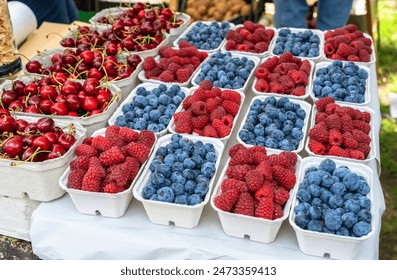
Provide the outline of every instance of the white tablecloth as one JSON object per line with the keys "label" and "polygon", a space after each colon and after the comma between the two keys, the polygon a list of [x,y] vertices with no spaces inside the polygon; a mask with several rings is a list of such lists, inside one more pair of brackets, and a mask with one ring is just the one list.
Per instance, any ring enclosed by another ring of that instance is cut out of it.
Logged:
{"label": "white tablecloth", "polygon": [[[43,259],[322,259],[317,257],[306,255],[300,251],[294,231],[287,220],[285,220],[274,242],[267,244],[227,236],[223,231],[217,214],[208,203],[205,207],[198,227],[191,229],[187,229],[151,224],[140,201],[133,199],[124,216],[117,219],[79,214],[69,196],[65,196],[52,202],[42,203],[32,215],[30,234],[34,253]],[[373,205],[379,214],[375,219],[377,232],[363,243],[357,259],[378,259],[378,254],[381,217],[385,209],[384,198],[379,178],[375,178],[375,184],[373,188],[375,201]],[[371,67],[371,101],[370,107],[375,111],[375,140],[378,158],[369,164],[374,170],[378,170],[379,160],[379,142],[380,114],[375,67]],[[247,96],[235,130],[226,146],[221,165],[226,161],[228,149],[236,143],[237,130],[242,119],[253,96],[251,91]],[[306,156],[304,151],[302,157]]]}

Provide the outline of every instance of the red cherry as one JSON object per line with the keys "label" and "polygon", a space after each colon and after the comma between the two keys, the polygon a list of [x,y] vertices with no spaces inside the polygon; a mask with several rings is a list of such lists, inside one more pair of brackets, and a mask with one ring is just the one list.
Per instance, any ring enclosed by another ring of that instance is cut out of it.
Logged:
{"label": "red cherry", "polygon": [[15,132],[17,128],[17,123],[16,123],[14,118],[5,114],[0,117],[0,132]]}
{"label": "red cherry", "polygon": [[32,142],[32,147],[35,148],[40,148],[42,150],[49,150],[51,147],[51,142],[44,136],[37,136]]}
{"label": "red cherry", "polygon": [[52,131],[47,131],[49,132],[46,132],[42,135],[45,137],[51,142],[52,145],[57,144],[58,140],[58,138],[56,134]]}
{"label": "red cherry", "polygon": [[96,98],[92,96],[86,96],[82,101],[82,108],[87,111],[92,111],[98,108],[98,103]]}
{"label": "red cherry", "polygon": [[97,101],[98,101],[100,106],[110,101],[111,99],[111,91],[109,89],[105,88],[102,88],[98,90],[98,93],[96,97]]}
{"label": "red cherry", "polygon": [[69,112],[70,114],[71,112],[72,111],[77,112],[81,107],[81,102],[80,98],[76,95],[67,95],[66,98],[65,103],[68,108]]}
{"label": "red cherry", "polygon": [[29,96],[36,95],[38,94],[38,87],[36,83],[30,83],[26,85],[24,89],[24,94],[27,95],[31,95]]}
{"label": "red cherry", "polygon": [[38,128],[42,133],[46,133],[47,132],[52,131],[53,127],[54,127],[55,123],[53,119],[49,117],[43,117],[36,121],[36,124]]}
{"label": "red cherry", "polygon": [[37,114],[41,114],[41,112],[38,107],[37,105],[28,105],[24,110],[24,112],[28,113]]}
{"label": "red cherry", "polygon": [[53,103],[49,100],[47,99],[42,100],[39,104],[39,109],[45,114],[50,114],[51,112],[51,107]]}
{"label": "red cherry", "polygon": [[58,62],[62,62],[62,54],[60,53],[56,53],[52,55],[51,60],[52,64],[54,64]]}
{"label": "red cherry", "polygon": [[25,128],[26,129],[22,132],[29,134],[30,135],[35,135],[39,134],[39,130],[36,123],[29,123]]}
{"label": "red cherry", "polygon": [[100,83],[97,79],[91,78],[89,78],[85,80],[83,84],[83,89],[87,96],[88,95],[95,95],[96,93],[96,89],[99,85],[100,87]]}
{"label": "red cherry", "polygon": [[75,137],[71,134],[67,133],[64,133],[59,136],[58,141],[59,145],[61,145],[65,150],[69,150],[70,148],[76,141]]}
{"label": "red cherry", "polygon": [[105,51],[106,49],[106,54],[109,56],[113,56],[117,55],[118,51],[118,49],[117,45],[113,43],[109,43],[109,45],[108,43],[106,47]]}
{"label": "red cherry", "polygon": [[21,136],[17,135],[10,138],[3,144],[2,148],[5,153],[11,158],[15,158],[17,156],[22,152],[23,148],[23,139]]}
{"label": "red cherry", "polygon": [[18,96],[15,91],[11,90],[5,90],[1,95],[1,101],[4,108],[8,108],[11,103],[16,100]]}
{"label": "red cherry", "polygon": [[38,95],[34,95],[28,99],[28,105],[32,105],[39,106],[40,103],[43,99]]}
{"label": "red cherry", "polygon": [[42,77],[41,79],[37,81],[38,86],[41,87],[45,86],[46,85],[51,85],[52,83],[52,81],[50,77]]}
{"label": "red cherry", "polygon": [[28,72],[32,73],[36,73],[38,74],[42,72],[43,71],[42,66],[42,65],[39,61],[35,60],[31,60],[26,64],[26,68]]}
{"label": "red cherry", "polygon": [[101,80],[103,77],[104,75],[105,74],[96,68],[92,68],[88,70],[88,72],[87,77],[90,78],[94,78],[98,80]]}
{"label": "red cherry", "polygon": [[23,96],[24,94],[24,89],[26,86],[22,81],[18,80],[17,80],[13,82],[12,86],[12,90],[19,96]]}
{"label": "red cherry", "polygon": [[133,67],[135,69],[140,62],[141,62],[141,58],[138,55],[134,54],[130,54],[127,58],[127,62],[129,66]]}
{"label": "red cherry", "polygon": [[65,149],[60,145],[59,144],[55,144],[52,149],[50,153],[48,154],[47,159],[53,159],[58,158],[62,156],[66,153]]}
{"label": "red cherry", "polygon": [[20,100],[16,100],[12,102],[11,103],[8,107],[9,110],[12,111],[19,112],[23,112],[25,107],[24,102],[23,104]]}
{"label": "red cherry", "polygon": [[53,73],[51,77],[51,80],[54,85],[59,85],[64,84],[67,80],[67,78],[65,74],[64,73],[56,72],[57,73]]}
{"label": "red cherry", "polygon": [[28,135],[24,137],[23,138],[23,143],[26,148],[27,145],[27,147],[31,146],[32,141],[38,136],[32,135]]}
{"label": "red cherry", "polygon": [[10,116],[11,116],[10,112],[6,109],[4,108],[0,108],[0,119],[3,115]]}
{"label": "red cherry", "polygon": [[50,108],[50,112],[51,114],[60,115],[67,115],[68,113],[68,108],[66,104],[61,102],[56,102],[52,104]]}
{"label": "red cherry", "polygon": [[44,99],[54,100],[58,94],[56,90],[53,86],[47,85],[41,87],[39,92],[40,92],[41,97]]}
{"label": "red cherry", "polygon": [[87,64],[87,65],[91,64],[92,60],[93,62],[94,57],[94,53],[91,51],[89,50],[87,50],[80,53],[79,57],[82,59],[83,63]]}
{"label": "red cherry", "polygon": [[71,37],[66,37],[68,38],[63,38],[60,42],[61,46],[68,48],[71,48],[75,46],[75,40]]}
{"label": "red cherry", "polygon": [[28,124],[29,124],[26,120],[22,119],[18,119],[15,121],[17,125],[17,131],[23,132]]}
{"label": "red cherry", "polygon": [[72,117],[78,117],[78,116],[77,112],[71,111],[69,111],[68,115]]}

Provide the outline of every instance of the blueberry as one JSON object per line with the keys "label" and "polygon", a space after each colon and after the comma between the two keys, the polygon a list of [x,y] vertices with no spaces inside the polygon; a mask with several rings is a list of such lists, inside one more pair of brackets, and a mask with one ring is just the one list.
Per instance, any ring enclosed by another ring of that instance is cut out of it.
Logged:
{"label": "blueberry", "polygon": [[312,184],[308,186],[307,189],[310,193],[312,197],[320,197],[322,191],[320,187],[316,185]]}
{"label": "blueberry", "polygon": [[174,192],[172,188],[170,187],[163,187],[157,190],[157,196],[159,201],[168,202],[173,202],[174,200]]}
{"label": "blueberry", "polygon": [[166,164],[163,164],[161,163],[156,166],[155,172],[161,174],[166,178],[170,178],[172,173],[172,167],[170,165]]}
{"label": "blueberry", "polygon": [[360,210],[357,214],[357,217],[359,221],[364,221],[368,223],[371,223],[372,217],[372,215],[370,211],[365,209]]}
{"label": "blueberry", "polygon": [[307,173],[307,177],[309,184],[320,185],[322,181],[322,173],[318,171],[313,171],[315,172],[311,172]]}
{"label": "blueberry", "polygon": [[185,186],[179,183],[172,183],[171,186],[170,186],[173,191],[175,195],[175,196],[184,194],[185,192],[184,187]]}
{"label": "blueberry", "polygon": [[181,174],[183,173],[177,172],[173,172],[171,176],[171,178],[170,178],[173,183],[179,183],[183,185],[185,184],[186,180],[186,178]]}
{"label": "blueberry", "polygon": [[309,215],[306,213],[302,211],[296,213],[294,221],[295,221],[296,225],[300,227],[301,228],[305,229],[309,221]]}
{"label": "blueberry", "polygon": [[311,205],[314,206],[318,206],[320,207],[323,203],[323,202],[320,198],[316,197],[314,197],[311,202]]}
{"label": "blueberry", "polygon": [[195,172],[191,169],[186,169],[184,170],[183,170],[182,174],[185,179],[186,177],[186,180],[191,180],[195,178],[196,177]]}
{"label": "blueberry", "polygon": [[309,215],[310,219],[315,220],[317,220],[321,218],[321,208],[317,206],[310,206],[309,209]]}
{"label": "blueberry", "polygon": [[199,204],[203,202],[203,200],[201,196],[197,194],[191,194],[188,198],[188,205],[194,206],[195,205]]}
{"label": "blueberry", "polygon": [[194,193],[195,191],[196,186],[196,182],[193,180],[187,180],[184,186],[184,189],[187,194],[189,194],[189,195]]}
{"label": "blueberry", "polygon": [[151,184],[159,186],[163,184],[165,180],[165,179],[164,175],[157,173],[152,173],[150,176],[150,182]]}
{"label": "blueberry", "polygon": [[346,194],[347,190],[345,185],[342,183],[334,183],[330,188],[331,193],[335,195],[338,195],[342,197]]}
{"label": "blueberry", "polygon": [[333,175],[338,177],[340,180],[344,180],[343,179],[348,173],[350,173],[350,171],[348,167],[346,166],[340,166],[338,167],[334,170]]}
{"label": "blueberry", "polygon": [[208,184],[204,182],[201,182],[197,184],[195,190],[195,194],[197,194],[201,196],[201,197],[205,197],[205,196],[207,193],[209,189],[209,185]]}
{"label": "blueberry", "polygon": [[217,158],[215,153],[213,152],[208,152],[205,156],[206,160],[210,162],[214,162],[215,163]]}
{"label": "blueberry", "polygon": [[329,198],[328,203],[330,207],[330,208],[335,209],[343,206],[344,201],[342,197],[337,195],[333,195]]}
{"label": "blueberry", "polygon": [[342,227],[339,228],[335,233],[336,235],[343,236],[349,236],[350,234],[348,229],[342,226]]}
{"label": "blueberry", "polygon": [[330,230],[332,230],[336,231],[341,227],[342,223],[342,219],[340,215],[335,211],[334,210],[330,210],[325,216],[324,222],[326,227]]}
{"label": "blueberry", "polygon": [[368,184],[365,180],[360,180],[360,184],[357,190],[359,194],[364,195],[364,196],[368,194],[370,192],[370,188]]}
{"label": "blueberry", "polygon": [[353,233],[354,233],[356,237],[361,237],[367,235],[368,235],[369,232],[371,232],[371,225],[368,223],[364,221],[360,221],[354,225],[353,228]]}
{"label": "blueberry", "polygon": [[358,213],[361,209],[360,205],[358,201],[353,199],[349,199],[344,202],[344,209],[345,207],[346,211],[351,212],[355,214],[359,214]]}
{"label": "blueberry", "polygon": [[300,189],[298,190],[296,195],[297,199],[299,199],[300,202],[310,202],[310,201],[312,197],[311,198],[311,193],[306,189]]}
{"label": "blueberry", "polygon": [[179,195],[175,196],[174,202],[175,204],[188,205],[188,196],[184,194]]}
{"label": "blueberry", "polygon": [[323,231],[323,227],[322,223],[318,220],[312,220],[314,219],[310,220],[307,224],[306,228],[311,231],[321,232]]}
{"label": "blueberry", "polygon": [[361,210],[362,209],[370,210],[371,206],[371,202],[368,198],[364,196],[360,196],[358,200]]}
{"label": "blueberry", "polygon": [[172,172],[181,172],[183,171],[185,167],[184,167],[183,163],[179,162],[174,162],[172,166]]}
{"label": "blueberry", "polygon": [[347,190],[352,191],[354,191],[358,189],[360,185],[360,181],[358,175],[352,172],[351,172],[347,174],[346,174],[343,179],[343,183],[345,184]]}
{"label": "blueberry", "polygon": [[215,164],[212,162],[207,162],[202,165],[201,170],[202,173],[205,177],[210,178],[214,175],[216,171]]}
{"label": "blueberry", "polygon": [[341,217],[343,222],[343,226],[348,229],[352,228],[358,221],[358,219],[356,215],[354,213],[350,212],[345,212]]}
{"label": "blueberry", "polygon": [[142,190],[142,195],[144,199],[150,199],[151,196],[152,198],[152,195],[156,193],[156,188],[152,185],[148,184],[150,185],[145,185],[143,189]]}

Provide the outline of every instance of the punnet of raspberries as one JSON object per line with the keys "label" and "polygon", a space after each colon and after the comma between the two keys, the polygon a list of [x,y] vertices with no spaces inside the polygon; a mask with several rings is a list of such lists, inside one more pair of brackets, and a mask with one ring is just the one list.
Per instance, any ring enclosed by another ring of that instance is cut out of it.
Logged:
{"label": "punnet of raspberries", "polygon": [[232,90],[223,90],[213,86],[212,82],[208,80],[203,80],[192,95],[186,97],[182,103],[183,110],[174,114],[173,119],[174,121],[173,128],[176,133],[196,134],[202,136],[218,138],[224,138],[230,135],[234,124],[234,120],[238,114],[243,100],[242,96],[239,92]]}
{"label": "punnet of raspberries", "polygon": [[312,67],[309,60],[303,60],[297,57],[294,57],[290,52],[285,52],[278,57],[276,56],[268,58],[262,63],[259,66],[255,71],[256,83],[254,83],[254,88],[259,92],[293,95],[296,96],[304,96],[306,93],[306,87],[308,86],[310,74]]}
{"label": "punnet of raspberries", "polygon": [[370,136],[371,127],[370,123],[371,119],[371,114],[367,111],[363,111],[347,106],[341,106],[335,103],[335,100],[330,97],[325,97],[316,101],[315,104],[317,111],[314,118],[314,124],[308,134],[309,138],[308,147],[311,152],[318,155],[324,155],[351,158],[357,160],[365,160],[368,156],[371,150],[370,144],[372,140]]}
{"label": "punnet of raspberries", "polygon": [[153,56],[149,56],[144,59],[142,66],[145,78],[157,80],[164,82],[184,83],[189,81],[196,69],[197,69],[204,59],[208,58],[208,53],[200,50],[186,41],[180,41],[178,50],[168,46],[164,46],[159,49],[159,58],[157,61]]}
{"label": "punnet of raspberries", "polygon": [[284,207],[286,203],[290,198],[290,191],[294,188],[296,181],[295,167],[298,160],[297,154],[289,151],[284,151],[279,154],[267,154],[266,148],[261,146],[256,146],[248,148],[240,144],[238,144],[230,148],[229,153],[230,158],[223,181],[221,182],[219,194],[214,199],[214,205],[219,209],[223,211],[244,215],[273,220],[284,217]]}
{"label": "punnet of raspberries", "polygon": [[247,20],[241,26],[237,26],[236,28],[229,31],[226,35],[226,42],[225,49],[228,51],[235,51],[255,53],[261,54],[266,52],[269,48],[270,43],[273,38],[275,34],[274,30],[266,27],[261,24],[255,23],[251,21]]}
{"label": "punnet of raspberries", "polygon": [[118,193],[128,189],[138,173],[142,165],[147,159],[156,140],[155,134],[151,131],[145,130],[138,132],[126,127],[120,127],[113,125],[106,128],[105,135],[99,135],[86,138],[83,143],[76,147],[75,153],[76,157],[70,164],[70,171],[67,184],[68,188],[81,190],[91,192]]}
{"label": "punnet of raspberries", "polygon": [[353,24],[349,24],[341,28],[337,28],[333,30],[326,31],[324,35],[325,37],[324,52],[327,58],[334,60],[344,60],[358,62],[371,62],[372,46],[372,40],[364,36],[364,33],[357,29],[357,26]]}

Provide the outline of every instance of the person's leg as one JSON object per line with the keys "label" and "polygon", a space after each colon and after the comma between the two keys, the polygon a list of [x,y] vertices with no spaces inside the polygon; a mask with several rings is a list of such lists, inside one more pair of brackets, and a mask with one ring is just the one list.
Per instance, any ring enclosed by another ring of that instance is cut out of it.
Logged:
{"label": "person's leg", "polygon": [[308,10],[308,6],[306,0],[274,0],[275,10],[274,20],[276,28],[284,27],[307,28],[306,18]]}
{"label": "person's leg", "polygon": [[353,0],[319,0],[318,3],[317,28],[321,30],[326,30],[333,29],[344,26],[348,21],[352,5]]}

